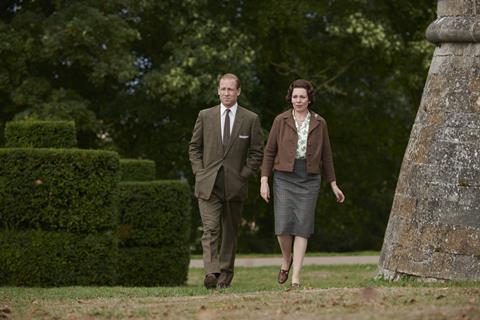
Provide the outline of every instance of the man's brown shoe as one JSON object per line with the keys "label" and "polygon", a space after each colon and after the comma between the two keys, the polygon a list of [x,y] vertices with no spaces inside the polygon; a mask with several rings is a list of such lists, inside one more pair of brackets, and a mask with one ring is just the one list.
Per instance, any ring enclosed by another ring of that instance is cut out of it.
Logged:
{"label": "man's brown shoe", "polygon": [[205,276],[204,282],[204,286],[208,289],[215,289],[217,286],[217,277],[215,274],[211,273]]}
{"label": "man's brown shoe", "polygon": [[228,284],[224,282],[219,282],[217,285],[217,289],[223,290],[226,289],[230,288],[230,284]]}

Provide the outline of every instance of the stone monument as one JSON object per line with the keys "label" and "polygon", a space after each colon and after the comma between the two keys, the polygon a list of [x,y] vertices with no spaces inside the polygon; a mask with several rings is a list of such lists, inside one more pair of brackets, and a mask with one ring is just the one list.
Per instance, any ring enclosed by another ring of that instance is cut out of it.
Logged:
{"label": "stone monument", "polygon": [[437,18],[426,30],[426,38],[437,46],[434,53],[419,109],[412,130],[401,168],[379,263],[379,276],[391,280],[400,279],[403,275],[428,279],[480,280],[480,0],[437,0]]}

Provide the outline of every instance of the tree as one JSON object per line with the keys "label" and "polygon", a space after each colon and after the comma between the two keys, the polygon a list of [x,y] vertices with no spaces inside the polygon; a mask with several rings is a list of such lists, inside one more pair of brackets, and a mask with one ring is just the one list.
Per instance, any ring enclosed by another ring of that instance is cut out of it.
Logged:
{"label": "tree", "polygon": [[[148,158],[156,161],[158,178],[186,177],[193,184],[187,152],[188,143],[198,110],[217,104],[216,83],[218,75],[227,72],[236,73],[242,81],[241,104],[259,113],[267,135],[275,115],[288,107],[284,97],[289,83],[296,78],[311,79],[317,89],[317,103],[313,108],[328,120],[338,179],[347,196],[347,203],[341,207],[335,204],[329,190],[323,185],[317,212],[317,230],[311,249],[344,250],[380,248],[402,156],[420,97],[432,48],[424,40],[423,32],[435,13],[431,1],[399,1],[363,0],[346,1],[228,0],[145,0],[141,1],[119,0],[104,2],[89,0],[37,1],[11,0],[0,3],[0,118],[2,123],[14,117],[59,118],[75,119],[82,130],[79,139],[81,145],[115,149],[125,157]],[[258,179],[251,179],[249,202],[245,206],[239,244],[242,251],[278,250],[273,235],[273,207],[262,202],[258,195]],[[195,214],[194,225],[199,226],[199,217]]]}
{"label": "tree", "polygon": [[[248,44],[248,37],[234,29],[228,21],[222,21],[222,17],[211,18],[203,1],[150,1],[130,13],[138,22],[137,27],[142,37],[134,46],[140,65],[141,74],[130,85],[129,89],[121,93],[116,104],[105,110],[103,117],[111,126],[109,131],[117,146],[131,157],[146,157],[156,160],[160,176],[173,178],[190,174],[187,147],[196,117],[200,110],[215,105],[218,100],[216,93],[217,78],[226,71],[237,73],[243,81],[243,89],[248,90],[254,83],[253,51]],[[242,95],[242,103],[248,105],[247,95]]]}
{"label": "tree", "polygon": [[135,58],[130,48],[133,41],[139,37],[139,33],[130,27],[126,21],[114,11],[115,6],[95,5],[95,1],[18,1],[7,1],[3,3],[0,25],[1,42],[0,55],[1,62],[0,75],[3,80],[0,84],[0,91],[5,98],[1,101],[3,107],[2,119],[8,119],[15,115],[20,118],[55,119],[59,118],[76,120],[80,132],[79,143],[83,146],[92,146],[99,128],[96,117],[96,111],[109,102],[114,94],[138,73],[133,63]]}
{"label": "tree", "polygon": [[[347,196],[347,202],[341,206],[336,205],[328,186],[323,185],[317,210],[317,231],[309,245],[312,250],[344,250],[379,249],[391,205],[401,160],[419,100],[433,46],[424,41],[424,31],[434,16],[434,8],[429,1],[321,1],[268,1],[256,2],[240,1],[221,1],[214,15],[226,14],[245,34],[254,35],[254,45],[256,49],[257,73],[260,82],[253,96],[258,97],[255,103],[261,105],[264,128],[269,128],[275,115],[288,107],[284,97],[289,83],[296,78],[311,79],[317,89],[317,102],[313,108],[327,119],[332,140],[337,178]],[[263,238],[268,234],[273,242],[272,208],[258,210],[258,201],[254,200],[245,212],[246,225],[256,225],[255,234]],[[254,236],[247,244],[251,247],[256,241]]]}

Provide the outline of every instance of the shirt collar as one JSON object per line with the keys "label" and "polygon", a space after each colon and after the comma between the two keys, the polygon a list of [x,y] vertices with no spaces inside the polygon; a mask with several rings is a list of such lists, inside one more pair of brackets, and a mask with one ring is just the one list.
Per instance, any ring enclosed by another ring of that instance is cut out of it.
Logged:
{"label": "shirt collar", "polygon": [[[235,117],[238,107],[238,103],[235,103],[235,105],[229,108],[231,112],[233,117]],[[221,116],[223,116],[225,112],[226,108],[227,109],[221,102]]]}
{"label": "shirt collar", "polygon": [[[311,113],[308,109],[307,114],[307,115],[304,122],[308,122],[307,121],[309,122],[311,117]],[[296,120],[295,114],[295,110],[293,109],[292,108],[292,113],[291,113],[294,119]]]}

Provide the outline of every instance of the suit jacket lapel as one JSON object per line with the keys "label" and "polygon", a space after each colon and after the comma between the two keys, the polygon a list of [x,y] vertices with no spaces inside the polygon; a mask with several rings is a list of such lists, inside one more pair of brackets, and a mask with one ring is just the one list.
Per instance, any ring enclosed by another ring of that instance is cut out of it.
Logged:
{"label": "suit jacket lapel", "polygon": [[232,145],[235,141],[238,138],[241,126],[243,122],[243,112],[242,108],[238,105],[233,126],[231,133],[229,144],[225,150],[225,154],[229,151]]}
{"label": "suit jacket lapel", "polygon": [[217,106],[213,108],[211,113],[210,114],[211,119],[211,123],[213,123],[213,130],[212,134],[214,135],[215,141],[217,141],[217,143],[216,148],[221,150],[223,151],[222,139],[221,130],[221,124],[220,109],[220,105],[217,105]]}

